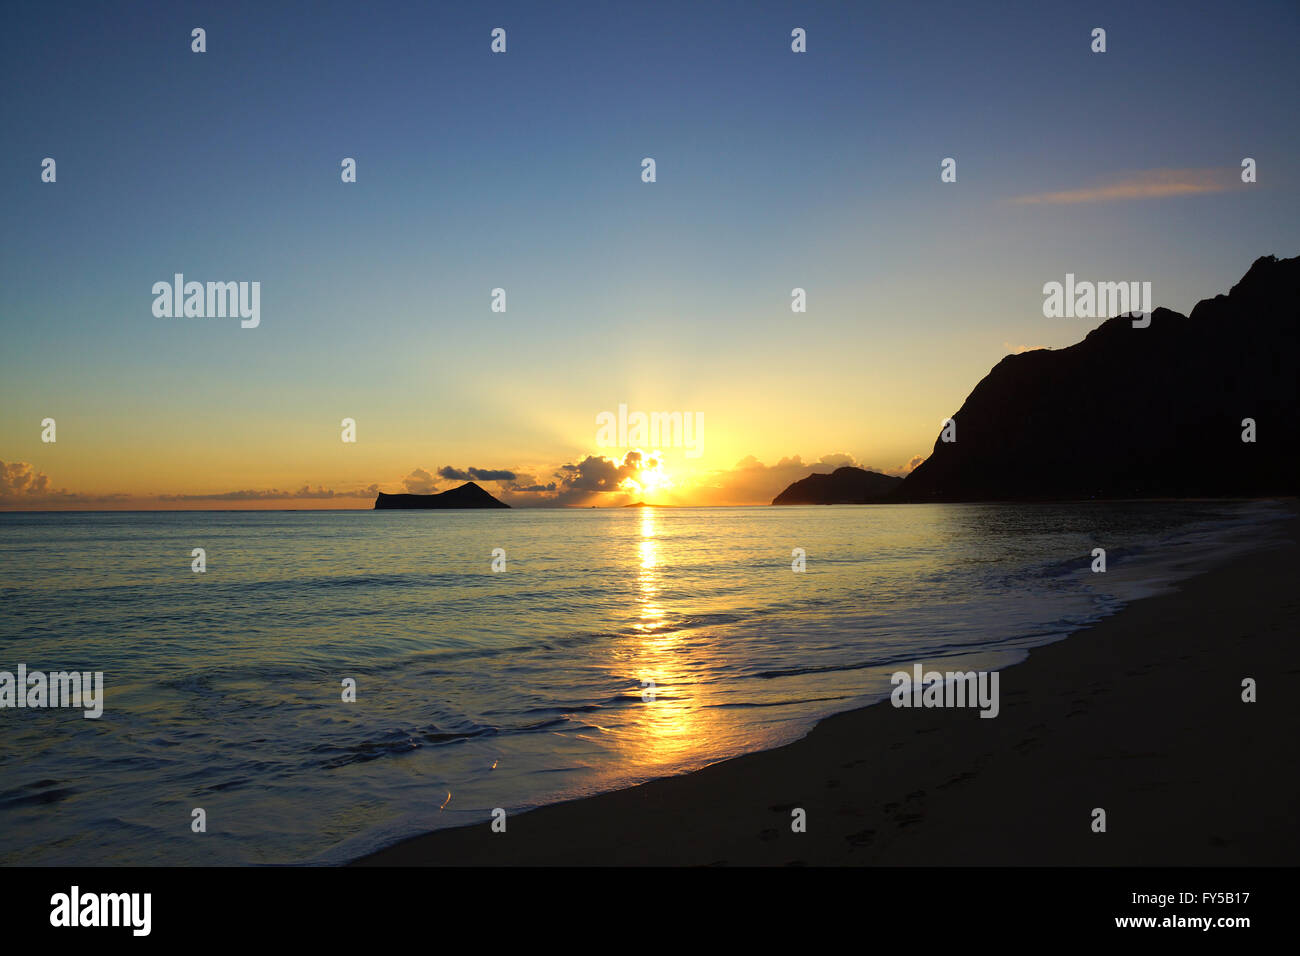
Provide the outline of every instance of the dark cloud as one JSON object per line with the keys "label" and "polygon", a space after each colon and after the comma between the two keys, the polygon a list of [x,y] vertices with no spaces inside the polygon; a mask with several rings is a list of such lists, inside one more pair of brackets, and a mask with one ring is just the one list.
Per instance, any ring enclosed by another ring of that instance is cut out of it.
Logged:
{"label": "dark cloud", "polygon": [[557,467],[550,481],[542,481],[532,474],[516,473],[514,479],[503,483],[500,493],[502,499],[515,506],[568,506],[605,503],[601,496],[628,493],[621,485],[629,478],[635,479],[644,469],[653,469],[659,466],[658,459],[638,451],[629,451],[620,460],[591,455],[575,463],[566,463]]}
{"label": "dark cloud", "polygon": [[567,464],[561,467],[559,474],[565,492],[605,492],[617,490],[620,483],[639,469],[641,454],[631,450],[622,462],[601,456],[589,456],[576,464]]}
{"label": "dark cloud", "polygon": [[588,456],[580,462],[562,465],[556,472],[557,488],[550,503],[562,505],[575,505],[591,503],[597,495],[627,492],[620,485],[629,478],[635,479],[643,469],[652,469],[658,467],[658,460],[639,451],[634,450],[626,453],[621,460],[597,456]]}
{"label": "dark cloud", "polygon": [[516,473],[501,469],[482,469],[471,466],[463,471],[452,466],[444,466],[438,470],[438,474],[442,479],[461,481],[475,480],[480,481],[516,481]]}
{"label": "dark cloud", "polygon": [[558,489],[558,484],[554,481],[543,483],[534,474],[518,473],[513,481],[506,483],[503,491],[519,494],[530,494],[553,493]]}

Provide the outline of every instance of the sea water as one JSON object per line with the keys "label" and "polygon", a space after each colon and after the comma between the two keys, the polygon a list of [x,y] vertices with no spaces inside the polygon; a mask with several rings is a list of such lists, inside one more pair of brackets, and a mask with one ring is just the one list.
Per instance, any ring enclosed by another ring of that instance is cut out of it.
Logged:
{"label": "sea water", "polygon": [[[93,720],[74,709],[0,709],[0,864],[252,864],[340,862],[413,834],[641,782],[798,739],[821,717],[887,698],[890,674],[917,661],[938,667],[999,669],[1215,559],[1259,539],[1278,510],[1268,504],[1180,503],[983,504],[689,509],[648,508],[437,512],[201,512],[0,514],[0,670],[103,672],[103,716]],[[1097,547],[1107,549],[1107,572],[1091,571]],[[190,569],[198,547],[206,551],[206,571]],[[204,810],[206,833],[192,830],[195,809]],[[795,549],[804,549],[806,571],[795,572]],[[495,548],[504,550],[504,571],[493,571]],[[355,681],[355,702],[344,701],[346,681]]]}

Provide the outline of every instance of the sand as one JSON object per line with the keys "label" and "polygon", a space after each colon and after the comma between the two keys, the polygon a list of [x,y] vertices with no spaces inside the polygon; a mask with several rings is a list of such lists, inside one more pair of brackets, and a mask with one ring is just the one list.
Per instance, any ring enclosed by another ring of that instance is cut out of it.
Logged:
{"label": "sand", "polygon": [[[1200,574],[1168,593],[1136,601],[1117,614],[1063,641],[1034,650],[1025,662],[1001,671],[1001,714],[981,720],[976,710],[899,709],[885,703],[827,718],[796,743],[644,785],[508,816],[506,833],[493,833],[487,823],[424,834],[356,861],[359,865],[1291,865],[1300,859],[1300,778],[1295,751],[1300,732],[1300,552],[1296,542],[1300,521],[1293,517],[1275,526],[1285,543],[1269,545]],[[807,832],[791,832],[792,807],[807,811]],[[1242,679],[1257,680],[1258,702],[1242,702]],[[1106,833],[1092,832],[1093,808],[1106,810]]]}

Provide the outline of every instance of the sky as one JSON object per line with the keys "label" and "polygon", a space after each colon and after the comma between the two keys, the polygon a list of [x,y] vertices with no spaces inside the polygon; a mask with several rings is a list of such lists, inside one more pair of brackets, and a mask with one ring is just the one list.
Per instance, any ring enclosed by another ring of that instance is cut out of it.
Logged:
{"label": "sky", "polygon": [[[1007,352],[1077,343],[1102,319],[1043,317],[1044,284],[1066,278],[1151,282],[1155,304],[1187,313],[1198,300],[1228,291],[1259,255],[1300,255],[1300,4],[1279,3],[750,3],[242,4],[23,5],[6,14],[0,61],[6,94],[0,101],[0,509],[231,508],[370,508],[377,490],[431,492],[474,480],[513,505],[763,504],[793,480],[846,463],[902,475],[930,452],[943,422]],[[259,282],[260,320],[155,315],[153,286],[179,272],[190,282]],[[703,422],[697,448],[599,442],[597,417],[629,411],[678,411]],[[1240,181],[1245,157],[1256,160],[1257,182]],[[206,30],[206,52],[191,51],[193,28]],[[356,182],[341,181],[343,158],[356,160]],[[1092,52],[1094,27],[1106,30],[1106,52]],[[940,181],[943,159],[955,159],[955,182]],[[806,53],[791,50],[793,29],[806,31]],[[506,30],[506,52],[490,50],[496,27]],[[792,312],[793,289],[805,289],[806,312]],[[44,158],[55,159],[55,182],[41,181]],[[655,182],[643,182],[644,158],[655,159]]]}

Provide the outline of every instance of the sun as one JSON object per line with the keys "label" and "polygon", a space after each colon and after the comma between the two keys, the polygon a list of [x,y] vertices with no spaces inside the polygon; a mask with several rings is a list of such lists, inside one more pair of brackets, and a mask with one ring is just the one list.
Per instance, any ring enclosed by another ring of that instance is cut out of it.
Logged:
{"label": "sun", "polygon": [[620,487],[633,494],[651,494],[672,487],[672,481],[664,469],[661,455],[657,452],[642,458],[643,463],[634,474],[626,478]]}
{"label": "sun", "polygon": [[645,492],[654,492],[668,487],[671,483],[665,474],[660,470],[642,470],[638,476],[640,485]]}

